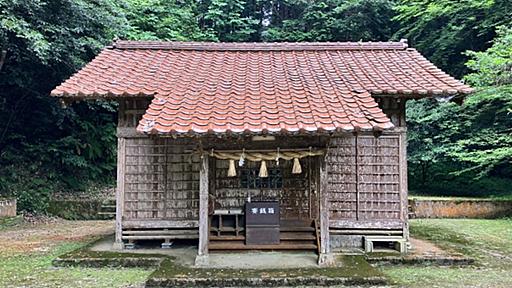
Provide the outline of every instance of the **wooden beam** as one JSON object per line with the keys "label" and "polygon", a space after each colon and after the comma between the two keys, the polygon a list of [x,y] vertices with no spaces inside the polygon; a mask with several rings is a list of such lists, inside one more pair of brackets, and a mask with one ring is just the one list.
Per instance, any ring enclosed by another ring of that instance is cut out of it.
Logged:
{"label": "wooden beam", "polygon": [[145,228],[163,228],[161,229],[168,228],[194,228],[198,227],[198,221],[192,220],[160,220],[156,219],[152,220],[129,220],[125,219],[123,222],[123,227],[126,228],[135,229],[140,228],[138,229]]}
{"label": "wooden beam", "polygon": [[359,150],[358,144],[359,146],[358,139],[358,135],[356,134],[354,138],[355,143],[354,148],[355,146],[355,163],[354,161],[355,169],[355,174],[356,178],[355,181],[356,199],[356,203],[355,201],[356,207],[356,220],[360,220],[360,203],[359,180],[360,176],[359,165]]}
{"label": "wooden beam", "polygon": [[136,129],[136,127],[118,127],[117,130],[117,137],[128,138],[148,138],[149,136],[145,134],[137,132]]}
{"label": "wooden beam", "polygon": [[400,218],[403,222],[403,235],[406,240],[409,241],[408,215],[408,195],[407,162],[407,135],[406,131],[402,131],[399,136],[399,183],[401,206],[400,204],[401,212]]}
{"label": "wooden beam", "polygon": [[329,220],[329,226],[333,228],[339,228],[346,229],[350,228],[357,229],[383,229],[381,230],[390,229],[403,229],[404,222],[400,220],[358,220],[360,221],[352,220]]}
{"label": "wooden beam", "polygon": [[201,161],[200,176],[199,209],[199,236],[198,255],[196,258],[196,265],[201,266],[208,264],[208,244],[209,240],[208,238],[209,234],[208,219],[208,200],[209,178],[209,158],[207,153],[203,153]]}
{"label": "wooden beam", "polygon": [[126,156],[125,158],[126,150],[126,138],[118,138],[117,163],[117,176],[116,199],[116,210],[115,233],[115,238],[114,249],[123,249],[122,228],[122,222],[124,206],[124,194],[125,186],[124,188],[125,180],[125,167]]}
{"label": "wooden beam", "polygon": [[122,238],[126,240],[157,240],[176,239],[198,239],[197,235],[186,235],[182,234],[178,235],[167,235],[163,234],[161,235],[131,235],[123,236]]}
{"label": "wooden beam", "polygon": [[320,253],[318,263],[321,266],[330,266],[334,264],[334,259],[330,249],[329,220],[329,196],[327,188],[328,188],[328,173],[326,160],[324,157],[320,157],[319,185],[320,209]]}
{"label": "wooden beam", "polygon": [[320,191],[319,190],[320,200],[320,221],[321,243],[321,253],[330,253],[329,242],[329,199],[327,191],[327,186],[328,178],[326,161],[321,158],[320,169],[320,175],[319,179],[320,181],[319,185]]}

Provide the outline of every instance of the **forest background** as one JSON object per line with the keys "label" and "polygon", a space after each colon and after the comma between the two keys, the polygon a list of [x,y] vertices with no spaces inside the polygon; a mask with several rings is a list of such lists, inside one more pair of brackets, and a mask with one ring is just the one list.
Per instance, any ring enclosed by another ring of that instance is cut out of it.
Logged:
{"label": "forest background", "polygon": [[317,0],[0,0],[0,196],[16,196],[21,211],[45,213],[53,193],[92,194],[114,184],[116,164],[116,103],[101,101],[85,101],[63,108],[57,99],[49,97],[49,92],[93,58],[102,48],[117,39],[242,42],[281,41],[382,41],[408,39],[409,45],[417,49],[441,69],[473,86],[477,90],[460,104],[429,99],[407,102],[409,170],[409,186],[412,194],[511,198],[512,176],[512,0]]}

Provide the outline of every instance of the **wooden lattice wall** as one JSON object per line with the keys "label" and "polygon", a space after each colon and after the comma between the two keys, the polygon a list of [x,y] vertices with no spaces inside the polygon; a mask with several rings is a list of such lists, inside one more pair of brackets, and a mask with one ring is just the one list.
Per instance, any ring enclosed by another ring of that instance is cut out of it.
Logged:
{"label": "wooden lattice wall", "polygon": [[191,141],[186,139],[177,140],[177,139],[147,136],[136,133],[135,128],[148,105],[150,100],[145,98],[123,100],[119,102],[118,136],[119,140],[118,151],[119,155],[118,164],[121,168],[118,174],[118,187],[123,193],[119,198],[121,207],[123,227],[134,228],[151,228],[169,225],[174,226],[182,225],[188,227],[194,226],[198,219],[199,181],[200,160],[198,155],[189,152],[194,147]]}
{"label": "wooden lattice wall", "polygon": [[403,190],[401,186],[401,137],[399,133],[377,137],[370,135],[363,135],[333,138],[330,147],[327,158],[328,172],[329,218],[332,227],[341,228],[392,228],[401,228],[403,223],[403,211],[407,208],[403,206]]}
{"label": "wooden lattice wall", "polygon": [[[310,183],[315,181],[311,178],[316,176],[315,164],[317,160],[317,158],[301,158],[302,174],[291,174],[293,161],[288,161],[281,159],[279,166],[282,176],[282,187],[278,188],[271,188],[249,189],[241,187],[240,177],[227,177],[228,161],[224,160],[214,160],[212,167],[215,170],[213,182],[215,186],[211,188],[210,194],[214,200],[216,209],[220,208],[224,209],[229,208],[243,208],[248,195],[250,194],[253,200],[259,200],[278,199],[280,202],[281,215],[283,219],[306,219],[315,218],[317,214],[317,203],[314,187],[310,187]],[[260,163],[247,161],[244,166],[246,168],[259,168]],[[268,170],[277,167],[276,161],[267,161]],[[240,175],[240,168],[237,168],[237,175]]]}
{"label": "wooden lattice wall", "polygon": [[159,219],[168,220],[198,220],[199,175],[199,156],[185,152],[186,145],[173,143],[177,140],[165,138],[127,138],[126,143],[126,157],[124,203],[124,220],[131,220]]}

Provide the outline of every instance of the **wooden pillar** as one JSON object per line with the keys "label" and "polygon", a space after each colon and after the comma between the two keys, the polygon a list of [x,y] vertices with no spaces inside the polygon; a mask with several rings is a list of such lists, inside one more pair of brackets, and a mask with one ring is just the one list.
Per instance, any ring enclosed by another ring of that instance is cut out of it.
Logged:
{"label": "wooden pillar", "polygon": [[122,239],[122,221],[124,206],[125,175],[126,149],[126,138],[118,137],[117,164],[117,176],[116,199],[116,209],[115,232],[115,241],[113,247],[115,249],[123,249],[124,245]]}
{"label": "wooden pillar", "polygon": [[329,234],[329,200],[327,188],[328,186],[328,177],[327,164],[325,159],[320,159],[319,187],[320,205],[320,245],[320,252],[318,263],[321,266],[329,266],[334,264],[334,258],[331,252]]}
{"label": "wooden pillar", "polygon": [[407,175],[408,171],[407,164],[407,131],[405,127],[400,129],[399,140],[399,184],[401,204],[401,217],[400,217],[403,222],[403,235],[409,243],[409,236],[408,213],[408,182]]}
{"label": "wooden pillar", "polygon": [[198,255],[196,256],[195,265],[198,266],[204,266],[208,265],[208,244],[209,240],[208,213],[208,200],[209,178],[209,159],[208,154],[202,154],[200,173],[200,181],[199,204],[199,234]]}

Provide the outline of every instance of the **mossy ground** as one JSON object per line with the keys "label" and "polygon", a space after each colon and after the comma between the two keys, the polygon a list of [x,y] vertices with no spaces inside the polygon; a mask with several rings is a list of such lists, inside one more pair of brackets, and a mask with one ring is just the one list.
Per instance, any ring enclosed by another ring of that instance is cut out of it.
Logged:
{"label": "mossy ground", "polygon": [[[184,267],[176,264],[168,257],[159,269],[127,268],[90,268],[72,267],[56,268],[51,263],[58,257],[79,257],[95,259],[111,259],[162,256],[160,255],[143,255],[131,253],[97,252],[84,249],[94,238],[75,237],[83,228],[89,235],[100,222],[66,222],[36,226],[18,225],[19,220],[13,219],[0,224],[0,236],[8,235],[3,241],[7,246],[0,246],[0,287],[114,287],[141,286],[147,279],[171,275],[173,277],[198,277],[218,278],[235,276],[240,277],[249,277],[310,276],[341,277],[348,275],[365,278],[371,275],[383,275],[388,277],[399,286],[412,287],[486,287],[512,287],[512,223],[512,219],[486,220],[452,219],[417,219],[411,221],[411,232],[414,237],[428,239],[444,249],[462,253],[477,260],[475,265],[467,266],[442,267],[434,265],[388,265],[380,266],[375,270],[359,257],[347,257],[343,259],[345,267],[321,269],[312,268],[294,269],[251,270],[225,269],[197,269]],[[55,235],[45,236],[49,229],[57,229],[61,229]],[[61,236],[70,234],[76,235],[71,240]],[[15,239],[10,236],[11,232],[16,232]]]}
{"label": "mossy ground", "polygon": [[[87,221],[88,222],[62,221],[55,223],[40,223],[36,224],[24,223],[22,218],[17,218],[0,224],[0,237],[2,244],[0,248],[0,287],[75,287],[79,288],[106,287],[110,288],[117,287],[138,286],[142,285],[153,270],[138,268],[105,268],[97,269],[93,268],[73,267],[58,268],[52,265],[53,261],[61,255],[80,249],[98,237],[103,237],[103,227],[97,227],[106,224],[110,226],[109,222]],[[88,237],[83,237],[86,233]]]}
{"label": "mossy ground", "polygon": [[465,219],[417,219],[411,221],[411,234],[415,237],[432,241],[442,248],[461,253],[472,258],[476,259],[476,264],[469,266],[440,267],[435,265],[399,266],[382,266],[381,270],[399,284],[408,287],[424,287],[427,282],[429,287],[512,287],[512,239],[512,219],[485,220]]}
{"label": "mossy ground", "polygon": [[138,268],[124,269],[103,268],[99,269],[78,267],[57,268],[52,265],[52,261],[58,256],[62,254],[79,248],[84,243],[69,242],[60,244],[47,251],[28,253],[21,255],[10,255],[5,257],[0,255],[0,287],[78,287],[82,288],[91,287],[119,287],[130,285],[142,284],[146,279],[152,270]]}
{"label": "mossy ground", "polygon": [[153,262],[147,265],[147,259],[158,259],[162,260],[158,267],[149,277],[149,279],[172,279],[173,283],[185,281],[180,284],[185,285],[189,279],[215,279],[223,283],[224,280],[237,279],[251,279],[255,278],[259,279],[264,278],[269,279],[284,278],[288,279],[299,278],[314,278],[339,279],[352,283],[374,283],[381,284],[385,283],[385,276],[366,261],[363,256],[340,256],[337,261],[342,267],[319,268],[277,269],[232,269],[198,268],[184,266],[176,263],[175,259],[161,254],[144,254],[120,252],[94,251],[88,249],[94,244],[90,244],[64,254],[59,257],[57,265],[72,265],[76,264],[80,266],[93,267],[97,267],[102,266],[107,267],[132,266],[135,262],[138,266],[147,267],[155,266]]}
{"label": "mossy ground", "polygon": [[185,267],[174,263],[171,258],[167,258],[162,264],[150,277],[157,278],[204,278],[208,277],[217,279],[228,278],[242,278],[265,277],[286,277],[290,278],[297,277],[318,276],[336,278],[342,277],[351,278],[383,277],[383,274],[376,269],[369,265],[363,256],[341,256],[338,260],[342,267],[318,268],[277,269],[210,269]]}

